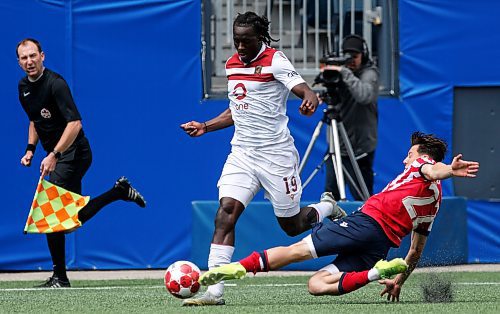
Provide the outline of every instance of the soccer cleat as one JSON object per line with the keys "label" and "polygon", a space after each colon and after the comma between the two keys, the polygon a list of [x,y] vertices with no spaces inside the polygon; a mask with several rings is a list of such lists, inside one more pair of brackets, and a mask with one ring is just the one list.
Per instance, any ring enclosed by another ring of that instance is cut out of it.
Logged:
{"label": "soccer cleat", "polygon": [[39,285],[34,286],[37,288],[67,288],[71,287],[69,280],[62,280],[55,276],[53,276],[49,278],[48,277],[47,281]]}
{"label": "soccer cleat", "polygon": [[146,206],[146,202],[143,196],[133,187],[132,187],[130,183],[126,177],[122,176],[116,182],[114,186],[117,189],[124,193],[124,200],[128,201],[132,201],[134,202],[139,206],[143,208]]}
{"label": "soccer cleat", "polygon": [[239,263],[231,263],[214,268],[209,270],[202,275],[199,279],[200,284],[208,286],[215,284],[221,281],[226,280],[241,279],[246,275],[246,271],[244,267]]}
{"label": "soccer cleat", "polygon": [[225,305],[225,301],[222,297],[218,297],[214,296],[207,291],[198,297],[194,297],[189,299],[185,299],[182,303],[182,306],[201,306],[220,305]]}
{"label": "soccer cleat", "polygon": [[334,198],[333,194],[330,192],[325,192],[321,194],[320,202],[328,202],[332,204],[333,205],[333,209],[332,213],[328,218],[332,220],[334,220],[342,218],[346,216],[347,216],[346,212],[338,205]]}
{"label": "soccer cleat", "polygon": [[381,260],[376,263],[374,267],[378,272],[381,278],[383,279],[387,279],[394,275],[405,272],[407,270],[408,266],[406,262],[401,258],[396,258],[390,261]]}

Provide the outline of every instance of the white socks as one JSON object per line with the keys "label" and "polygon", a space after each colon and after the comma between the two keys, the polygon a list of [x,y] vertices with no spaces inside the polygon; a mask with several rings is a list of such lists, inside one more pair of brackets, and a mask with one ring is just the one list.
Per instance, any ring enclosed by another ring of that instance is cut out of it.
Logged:
{"label": "white socks", "polygon": [[377,269],[373,268],[368,271],[368,280],[373,281],[381,279],[380,275]]}
{"label": "white socks", "polygon": [[310,207],[315,208],[318,214],[318,222],[322,222],[324,218],[329,216],[332,214],[333,210],[333,204],[332,204],[329,202],[319,202],[321,203],[307,205],[307,207]]}
{"label": "white socks", "polygon": [[[230,263],[232,256],[234,252],[234,247],[225,245],[213,244],[212,242],[210,250],[208,261],[208,268],[211,269],[215,267]],[[223,280],[222,282],[209,286],[207,290],[210,294],[216,297],[222,297],[224,290],[224,285]]]}

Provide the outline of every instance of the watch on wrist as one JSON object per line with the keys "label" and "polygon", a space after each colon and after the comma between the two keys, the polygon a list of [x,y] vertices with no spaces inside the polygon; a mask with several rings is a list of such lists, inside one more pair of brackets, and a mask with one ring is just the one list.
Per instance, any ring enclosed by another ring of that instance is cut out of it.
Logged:
{"label": "watch on wrist", "polygon": [[58,159],[61,157],[61,152],[59,152],[55,150],[53,151],[52,152],[57,160]]}

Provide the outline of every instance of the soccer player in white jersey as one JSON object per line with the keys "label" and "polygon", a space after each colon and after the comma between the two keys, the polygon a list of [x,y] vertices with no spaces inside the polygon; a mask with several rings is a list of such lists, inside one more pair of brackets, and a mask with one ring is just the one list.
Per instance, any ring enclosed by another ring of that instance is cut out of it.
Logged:
{"label": "soccer player in white jersey", "polygon": [[[320,202],[300,209],[300,201],[302,189],[298,171],[299,158],[293,139],[287,126],[286,103],[290,90],[303,100],[299,108],[303,115],[310,116],[315,112],[318,105],[317,97],[297,72],[283,53],[269,46],[273,40],[269,34],[269,22],[265,16],[260,17],[252,11],[237,15],[233,25],[233,33],[234,45],[237,51],[226,63],[226,72],[228,79],[228,96],[230,100],[229,108],[216,117],[203,123],[192,121],[181,125],[182,129],[189,135],[193,137],[234,125],[235,131],[232,141],[232,150],[226,161],[218,184],[220,205],[215,220],[215,229],[209,255],[208,264],[210,268],[230,263],[234,249],[235,227],[237,220],[254,196],[262,187],[265,191],[265,195],[272,203],[278,222],[287,235],[294,236],[306,231],[326,217],[338,218],[346,215],[335,203],[331,193],[323,194]],[[209,287],[201,296],[185,300],[182,305],[223,305],[223,282]]]}
{"label": "soccer player in white jersey", "polygon": [[[450,165],[442,163],[446,150],[446,143],[432,135],[415,132],[411,139],[411,147],[404,161],[405,168],[403,172],[385,187],[383,191],[370,197],[358,211],[340,219],[317,224],[310,235],[298,242],[287,247],[275,247],[259,253],[255,252],[238,262],[212,269],[202,275],[199,281],[204,285],[216,283],[220,280],[241,279],[248,271],[253,273],[278,269],[291,263],[329,255],[338,255],[333,262],[320,270],[310,278],[308,286],[309,292],[314,295],[340,295],[349,293],[364,286],[370,282],[377,280],[385,286],[380,295],[387,294],[387,300],[399,301],[401,287],[416,266],[423,251],[441,202],[441,180],[454,176],[474,178],[479,169],[479,162],[461,160],[461,154],[454,157]],[[405,259],[397,258],[388,262],[383,260],[391,247],[399,247],[402,238],[412,233],[410,248]],[[389,278],[397,274],[393,280]]]}

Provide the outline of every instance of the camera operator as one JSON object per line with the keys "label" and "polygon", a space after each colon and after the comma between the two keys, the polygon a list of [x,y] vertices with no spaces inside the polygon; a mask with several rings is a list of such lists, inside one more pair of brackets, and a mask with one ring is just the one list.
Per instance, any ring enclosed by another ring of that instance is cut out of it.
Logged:
{"label": "camera operator", "polygon": [[[375,150],[377,142],[377,125],[378,121],[377,102],[379,85],[378,81],[379,77],[378,69],[369,58],[369,53],[366,43],[362,37],[355,35],[350,35],[343,38],[342,48],[344,55],[350,54],[352,58],[345,66],[330,65],[329,69],[340,72],[340,77],[334,97],[338,97],[337,102],[341,102],[338,108],[339,120],[343,121],[348,136],[359,166],[370,195],[373,195],[373,165]],[[336,178],[330,157],[327,162],[325,191],[333,193],[336,200],[340,199]],[[342,158],[342,163],[346,168],[349,174],[355,179],[356,177],[345,147],[341,141],[340,146]],[[354,200],[362,200],[361,196],[355,190],[350,182],[346,180]]]}

